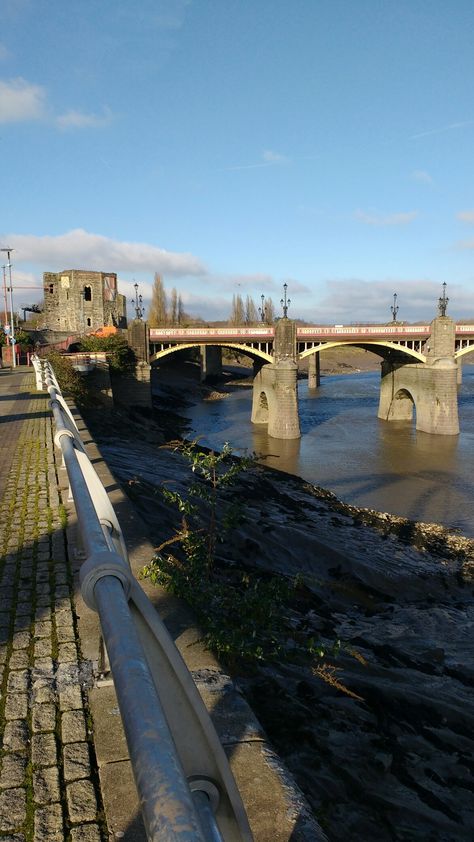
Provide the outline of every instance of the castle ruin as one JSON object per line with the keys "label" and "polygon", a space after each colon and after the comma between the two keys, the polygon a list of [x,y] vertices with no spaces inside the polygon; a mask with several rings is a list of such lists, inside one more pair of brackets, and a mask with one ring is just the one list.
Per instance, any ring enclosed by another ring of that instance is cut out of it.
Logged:
{"label": "castle ruin", "polygon": [[48,330],[75,333],[87,333],[106,325],[111,325],[121,328],[127,327],[126,308],[126,297],[117,292],[117,274],[81,270],[64,270],[58,273],[47,272],[43,274],[44,304],[41,327]]}

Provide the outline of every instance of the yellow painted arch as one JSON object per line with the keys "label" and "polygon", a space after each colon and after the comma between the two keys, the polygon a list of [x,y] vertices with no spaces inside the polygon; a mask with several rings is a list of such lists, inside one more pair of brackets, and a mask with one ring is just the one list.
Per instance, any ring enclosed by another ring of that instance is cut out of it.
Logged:
{"label": "yellow painted arch", "polygon": [[382,346],[407,355],[422,363],[426,363],[426,356],[417,351],[405,347],[389,341],[379,340],[366,340],[359,337],[359,341],[332,341],[326,342],[315,348],[308,349],[300,354],[298,358],[303,359],[316,353],[336,347],[347,346],[368,346],[366,345]]}
{"label": "yellow painted arch", "polygon": [[470,346],[468,346],[455,352],[455,356],[454,354],[455,359],[458,359],[471,352],[474,352],[474,344]]}
{"label": "yellow painted arch", "polygon": [[[212,346],[232,348],[244,352],[251,356],[257,356],[272,364],[274,361],[271,355],[263,351],[258,350],[244,344],[219,342],[213,342]],[[179,344],[165,349],[151,356],[150,357],[150,363],[154,362],[166,356],[185,349],[198,348],[204,344],[211,346],[211,342],[192,342],[194,343]]]}

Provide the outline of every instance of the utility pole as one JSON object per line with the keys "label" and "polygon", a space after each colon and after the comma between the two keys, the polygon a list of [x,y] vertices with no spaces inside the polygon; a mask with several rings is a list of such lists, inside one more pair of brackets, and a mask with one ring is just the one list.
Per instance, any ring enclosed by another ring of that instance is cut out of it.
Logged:
{"label": "utility pole", "polygon": [[10,312],[11,316],[10,335],[9,334],[12,356],[12,367],[15,369],[16,365],[14,321],[13,298],[12,278],[11,269],[11,261],[10,256],[13,249],[6,247],[0,249],[0,251],[8,253],[7,254],[8,261],[7,266],[9,274],[9,284]]}
{"label": "utility pole", "polygon": [[8,312],[7,295],[6,272],[6,265],[2,265],[3,275],[3,281],[4,303],[4,324],[8,324]]}

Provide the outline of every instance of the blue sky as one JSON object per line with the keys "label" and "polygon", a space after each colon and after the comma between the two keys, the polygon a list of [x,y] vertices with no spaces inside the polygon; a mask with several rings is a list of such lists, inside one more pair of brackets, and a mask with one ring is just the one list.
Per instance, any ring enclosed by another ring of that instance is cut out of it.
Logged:
{"label": "blue sky", "polygon": [[120,289],[130,299],[135,279],[146,301],[155,272],[162,273],[166,289],[178,288],[187,310],[209,319],[227,316],[233,294],[269,295],[278,303],[286,281],[292,301],[289,314],[315,322],[386,321],[396,291],[401,319],[432,319],[443,281],[448,282],[449,313],[457,318],[474,317],[474,2],[468,0],[170,0],[2,0],[0,7],[0,245],[13,247],[12,271],[17,305],[43,297],[21,286],[41,286],[43,272],[79,267],[118,272]]}

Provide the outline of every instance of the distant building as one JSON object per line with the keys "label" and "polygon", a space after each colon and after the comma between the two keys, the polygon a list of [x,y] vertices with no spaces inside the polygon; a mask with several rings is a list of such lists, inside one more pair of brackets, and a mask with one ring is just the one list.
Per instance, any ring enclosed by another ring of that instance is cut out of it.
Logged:
{"label": "distant building", "polygon": [[120,328],[127,327],[126,310],[126,298],[117,292],[117,275],[113,273],[106,273],[81,270],[65,270],[59,273],[43,273],[44,303],[41,326],[51,330],[84,333],[92,331],[104,325],[113,325]]}

